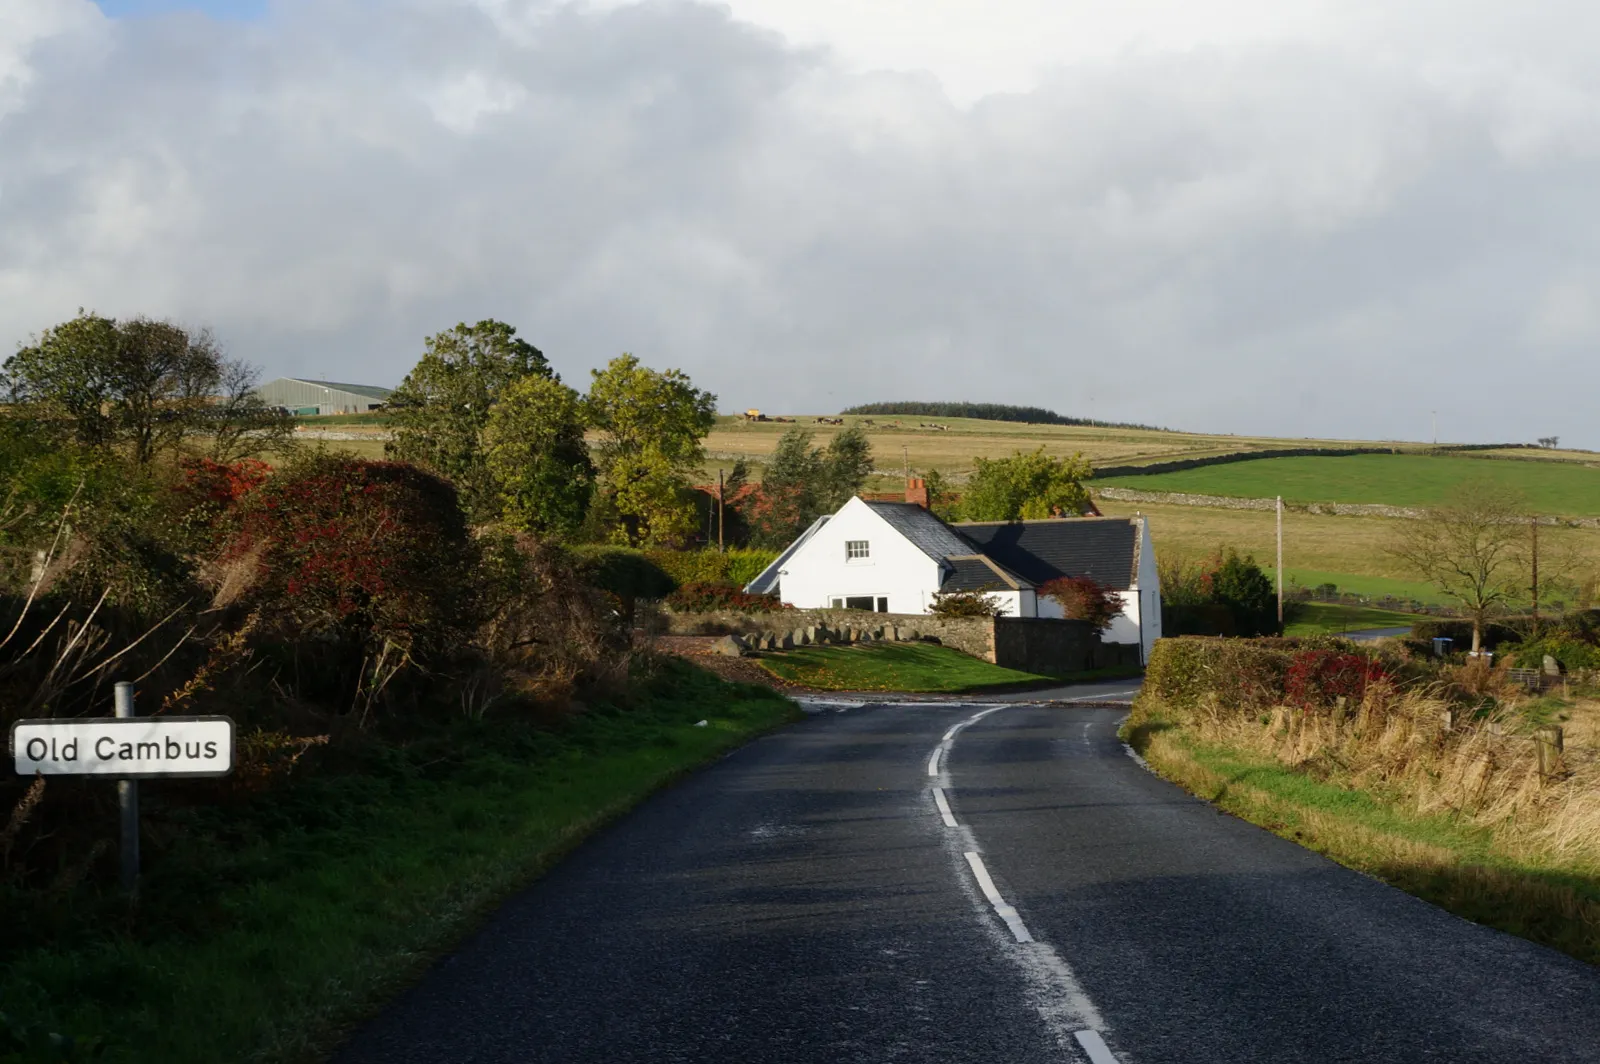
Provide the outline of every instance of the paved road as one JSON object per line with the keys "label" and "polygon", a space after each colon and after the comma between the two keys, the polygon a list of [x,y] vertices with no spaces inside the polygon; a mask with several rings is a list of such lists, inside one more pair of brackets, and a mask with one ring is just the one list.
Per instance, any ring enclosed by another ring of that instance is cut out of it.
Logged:
{"label": "paved road", "polygon": [[507,905],[482,931],[354,1037],[335,1059],[342,1064],[589,1062],[1062,1062],[1499,1062],[1600,1060],[1600,970],[1451,916],[1217,811],[1145,772],[1114,737],[1121,710],[1097,706],[956,705],[826,706],[802,723],[754,743],[642,805]]}

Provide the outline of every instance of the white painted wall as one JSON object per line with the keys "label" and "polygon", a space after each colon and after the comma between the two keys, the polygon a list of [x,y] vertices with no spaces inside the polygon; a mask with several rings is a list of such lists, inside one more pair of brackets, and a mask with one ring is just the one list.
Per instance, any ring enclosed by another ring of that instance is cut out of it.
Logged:
{"label": "white painted wall", "polygon": [[[854,596],[888,597],[889,613],[926,614],[932,591],[938,588],[941,578],[939,564],[917,548],[857,497],[852,499],[786,562],[780,573],[780,600],[798,608],[829,608],[833,599]],[[847,560],[845,543],[851,540],[867,540],[870,556],[863,560]]]}

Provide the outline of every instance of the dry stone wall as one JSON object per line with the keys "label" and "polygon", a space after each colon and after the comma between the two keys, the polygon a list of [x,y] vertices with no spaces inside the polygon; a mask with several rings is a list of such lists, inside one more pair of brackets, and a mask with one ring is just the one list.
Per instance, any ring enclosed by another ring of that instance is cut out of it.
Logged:
{"label": "dry stone wall", "polygon": [[825,609],[809,610],[796,609],[755,613],[716,611],[704,613],[672,613],[668,615],[668,630],[675,634],[726,634],[753,635],[769,632],[789,632],[814,627],[825,627],[835,632],[850,628],[871,630],[896,626],[904,632],[936,637],[940,643],[991,662],[995,661],[993,621],[986,618],[943,618],[925,615],[888,614],[863,611]]}

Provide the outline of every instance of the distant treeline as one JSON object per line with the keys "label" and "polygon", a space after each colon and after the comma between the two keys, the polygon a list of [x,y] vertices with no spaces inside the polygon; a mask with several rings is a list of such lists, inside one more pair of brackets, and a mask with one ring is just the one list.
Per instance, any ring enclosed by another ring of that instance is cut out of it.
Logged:
{"label": "distant treeline", "polygon": [[840,411],[846,415],[892,416],[913,416],[947,418],[961,418],[1022,423],[1081,426],[1088,425],[1108,427],[1162,431],[1156,427],[1142,424],[1102,421],[1068,417],[1044,408],[1003,404],[957,402],[926,402],[905,401],[862,404]]}

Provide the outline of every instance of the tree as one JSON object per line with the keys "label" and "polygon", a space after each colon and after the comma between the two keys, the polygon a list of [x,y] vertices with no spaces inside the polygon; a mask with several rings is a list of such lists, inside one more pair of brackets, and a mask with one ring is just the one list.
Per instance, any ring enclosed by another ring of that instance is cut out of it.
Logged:
{"label": "tree", "polygon": [[821,515],[835,512],[861,490],[872,470],[872,449],[864,430],[857,424],[836,435],[825,448],[812,448],[812,432],[798,428],[790,429],[781,436],[763,476],[761,498],[750,509],[748,517],[759,542],[768,546],[785,546]]}
{"label": "tree", "polygon": [[1089,577],[1062,577],[1045,583],[1038,588],[1038,594],[1057,601],[1062,607],[1065,618],[1089,621],[1097,632],[1104,632],[1123,611],[1122,602],[1115,592]]}
{"label": "tree", "polygon": [[510,384],[491,409],[482,440],[487,471],[497,489],[505,522],[514,529],[546,535],[570,536],[582,525],[594,488],[594,468],[585,442],[582,403],[577,392],[554,379],[530,374]]}
{"label": "tree", "polygon": [[929,510],[946,521],[956,520],[958,508],[958,497],[951,487],[945,475],[936,469],[929,469],[919,474],[926,487]]}
{"label": "tree", "polygon": [[1460,483],[1444,505],[1428,509],[1420,519],[1399,522],[1388,551],[1434,585],[1446,596],[1459,602],[1472,621],[1472,652],[1479,653],[1488,616],[1518,598],[1524,588],[1527,535],[1530,528],[1526,501],[1517,491],[1492,480],[1482,479]]}
{"label": "tree", "polygon": [[11,401],[29,421],[90,448],[124,447],[136,466],[147,466],[160,453],[179,450],[190,438],[210,436],[214,459],[230,461],[277,447],[287,440],[293,427],[286,416],[265,406],[254,392],[258,372],[246,363],[227,359],[209,330],[193,332],[170,322],[141,318],[119,321],[80,311],[78,317],[46,330],[4,364],[4,384]]}
{"label": "tree", "polygon": [[1090,497],[1080,482],[1092,476],[1090,464],[1079,454],[1066,459],[1047,456],[1042,448],[1032,453],[1017,452],[1009,458],[993,459],[975,458],[976,467],[962,500],[961,514],[970,521],[1011,521],[1081,514]]}
{"label": "tree", "polygon": [[602,488],[620,521],[616,536],[632,545],[672,540],[687,535],[696,526],[695,507],[688,494],[690,479],[704,461],[703,438],[715,423],[715,395],[695,388],[689,377],[678,370],[655,371],[641,365],[636,357],[626,353],[611,361],[604,370],[595,370],[585,406],[590,424],[602,432],[597,455]]}
{"label": "tree", "polygon": [[426,339],[424,355],[386,402],[393,422],[393,440],[385,447],[388,456],[420,465],[455,482],[470,518],[480,522],[498,517],[499,495],[484,463],[480,439],[489,422],[491,408],[512,385],[528,376],[557,380],[542,352],[517,336],[514,326],[490,319],[470,326],[464,323]]}

